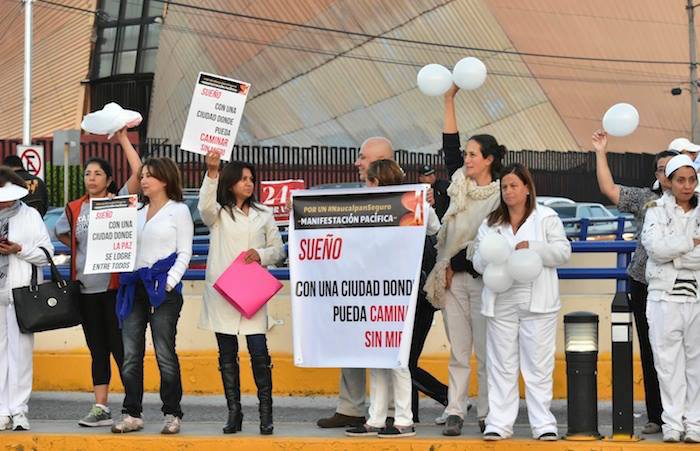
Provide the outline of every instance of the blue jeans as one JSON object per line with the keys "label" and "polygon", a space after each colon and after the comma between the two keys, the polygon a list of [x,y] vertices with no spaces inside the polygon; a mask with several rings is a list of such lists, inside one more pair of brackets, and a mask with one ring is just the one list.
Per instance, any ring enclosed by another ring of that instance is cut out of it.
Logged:
{"label": "blue jeans", "polygon": [[156,358],[160,373],[160,395],[163,403],[162,410],[163,414],[170,414],[182,418],[183,414],[181,410],[182,388],[180,366],[176,350],[176,342],[177,324],[183,304],[182,295],[174,291],[167,293],[166,301],[156,309],[152,308],[143,285],[139,284],[136,290],[133,309],[123,323],[122,332],[124,347],[124,360],[122,373],[125,395],[122,412],[135,417],[141,417],[144,385],[143,368],[145,349],[145,333],[147,324],[150,323]]}
{"label": "blue jeans", "polygon": [[[220,333],[215,333],[219,350],[219,358],[221,362],[236,362],[238,358],[238,338],[236,335],[232,335]],[[268,356],[268,350],[265,334],[246,335],[247,347],[251,357],[260,356]]]}

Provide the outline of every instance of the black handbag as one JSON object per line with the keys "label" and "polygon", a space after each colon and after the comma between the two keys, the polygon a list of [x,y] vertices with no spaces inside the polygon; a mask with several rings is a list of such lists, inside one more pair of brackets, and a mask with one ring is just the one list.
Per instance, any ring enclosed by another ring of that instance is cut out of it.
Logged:
{"label": "black handbag", "polygon": [[63,280],[49,253],[45,248],[39,247],[45,254],[50,265],[52,274],[51,281],[38,284],[38,269],[36,265],[32,265],[32,274],[30,286],[12,289],[12,294],[19,328],[22,333],[32,333],[71,327],[81,324],[81,315],[79,306],[80,288],[79,282]]}

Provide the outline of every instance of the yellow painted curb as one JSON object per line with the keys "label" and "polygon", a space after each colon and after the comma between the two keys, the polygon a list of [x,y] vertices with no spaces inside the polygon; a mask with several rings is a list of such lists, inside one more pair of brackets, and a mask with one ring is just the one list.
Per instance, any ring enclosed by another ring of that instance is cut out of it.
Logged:
{"label": "yellow painted curb", "polygon": [[0,437],[0,449],[16,451],[35,450],[69,451],[84,450],[121,451],[128,449],[135,451],[174,450],[203,451],[228,450],[325,451],[335,450],[352,451],[364,451],[371,449],[398,451],[436,450],[445,451],[481,450],[498,451],[531,451],[535,450],[570,451],[599,451],[656,450],[660,449],[672,451],[689,449],[687,444],[663,444],[659,442],[618,443],[604,442],[572,442],[562,441],[545,443],[532,440],[517,439],[498,442],[488,442],[475,438],[458,438],[454,439],[440,438],[364,439],[300,437],[234,437],[230,438],[185,436],[153,436],[133,434],[126,436],[108,434],[104,435],[72,435],[38,434],[27,435],[22,434],[5,434]]}
{"label": "yellow painted curb", "polygon": [[[34,352],[34,390],[47,391],[92,391],[90,353],[86,350],[77,350],[70,352]],[[337,395],[339,376],[339,369],[311,368],[294,367],[292,355],[286,354],[272,354],[273,367],[273,383],[274,393],[278,395]],[[183,387],[186,393],[195,394],[222,394],[222,388],[216,351],[179,351],[182,373]],[[611,399],[612,375],[610,353],[599,356],[598,369],[598,398],[604,400]],[[154,355],[150,352],[146,357],[144,367],[144,387],[146,391],[155,392],[159,390],[159,375]],[[420,366],[443,381],[447,382],[447,356],[422,357]],[[564,359],[560,357],[555,362],[554,383],[554,397],[561,399],[566,397],[566,367]],[[256,393],[248,355],[241,353],[241,390],[247,393]],[[634,397],[638,400],[644,399],[641,365],[639,361],[634,360]],[[112,390],[117,391],[124,391],[113,364]],[[470,395],[474,397],[477,393],[477,380],[476,371],[472,371]],[[472,358],[472,368],[476,368],[476,362]]]}

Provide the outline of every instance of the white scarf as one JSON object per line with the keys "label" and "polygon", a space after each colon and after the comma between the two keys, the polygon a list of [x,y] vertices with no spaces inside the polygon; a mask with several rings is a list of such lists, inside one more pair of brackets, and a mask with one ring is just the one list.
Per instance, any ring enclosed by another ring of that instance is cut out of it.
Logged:
{"label": "white scarf", "polygon": [[450,263],[450,259],[462,249],[467,248],[467,258],[471,258],[473,254],[473,241],[482,222],[498,206],[500,199],[499,181],[496,180],[485,186],[479,186],[471,179],[466,177],[464,169],[460,168],[452,177],[451,183],[447,191],[450,198],[450,205],[443,218],[443,223],[438,235],[438,241],[436,247],[438,252],[437,263],[427,278],[424,289],[431,304],[437,308],[443,309],[447,267]]}

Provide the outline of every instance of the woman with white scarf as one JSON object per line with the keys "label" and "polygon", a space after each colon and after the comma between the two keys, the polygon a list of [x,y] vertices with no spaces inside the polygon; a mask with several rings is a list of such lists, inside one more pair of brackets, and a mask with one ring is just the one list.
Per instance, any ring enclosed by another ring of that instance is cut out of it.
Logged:
{"label": "woman with white scarf", "polygon": [[[32,265],[42,266],[48,263],[46,255],[39,247],[45,248],[51,256],[54,250],[46,227],[38,211],[19,200],[29,193],[22,179],[7,167],[0,167],[0,431],[9,430],[29,430],[30,426],[27,418],[28,404],[32,389],[33,334],[25,334],[20,332],[15,312],[12,289],[28,286],[31,282]],[[41,282],[41,270],[38,275]]]}
{"label": "woman with white scarf", "polygon": [[696,189],[698,185],[697,175],[691,159],[685,155],[674,156],[666,165],[665,173],[671,183],[671,192],[666,191],[661,198],[651,203],[647,210],[641,238],[649,257],[646,268],[648,287],[647,308],[646,313],[649,326],[649,337],[652,349],[654,364],[658,377],[663,410],[662,421],[663,441],[668,442],[678,442],[683,439],[689,443],[700,443],[700,340],[700,308],[698,287],[700,283],[700,210]]}
{"label": "woman with white scarf", "polygon": [[559,284],[556,268],[570,259],[571,247],[560,218],[552,208],[537,205],[533,179],[525,166],[517,163],[506,167],[501,174],[501,205],[480,225],[473,263],[476,270],[483,274],[486,266],[480,251],[480,243],[488,234],[499,233],[513,249],[532,249],[542,260],[543,271],[531,282],[515,282],[508,290],[497,294],[484,286],[482,297],[482,313],[487,319],[487,351],[489,398],[489,408],[484,436],[484,440],[499,440],[511,437],[519,406],[518,369],[522,373],[525,384],[527,410],[533,437],[540,440],[550,441],[558,439],[556,420],[550,409],[552,394],[557,319],[560,307]]}
{"label": "woman with white scarf", "polygon": [[477,406],[477,415],[481,428],[488,411],[487,379],[485,361],[485,321],[480,312],[483,283],[471,264],[474,251],[474,240],[481,222],[499,205],[499,185],[497,180],[506,148],[490,135],[475,135],[468,140],[465,151],[460,151],[460,139],[457,131],[454,98],[458,89],[454,86],[445,96],[445,121],[443,133],[443,148],[446,163],[451,173],[451,183],[448,189],[450,205],[442,220],[443,224],[438,235],[437,249],[438,253],[436,265],[427,278],[424,289],[431,304],[441,309],[451,349],[449,362],[448,403],[442,416],[435,421],[444,424],[443,434],[447,436],[460,436],[464,417],[467,412],[471,353],[474,346],[478,363],[479,395]]}

